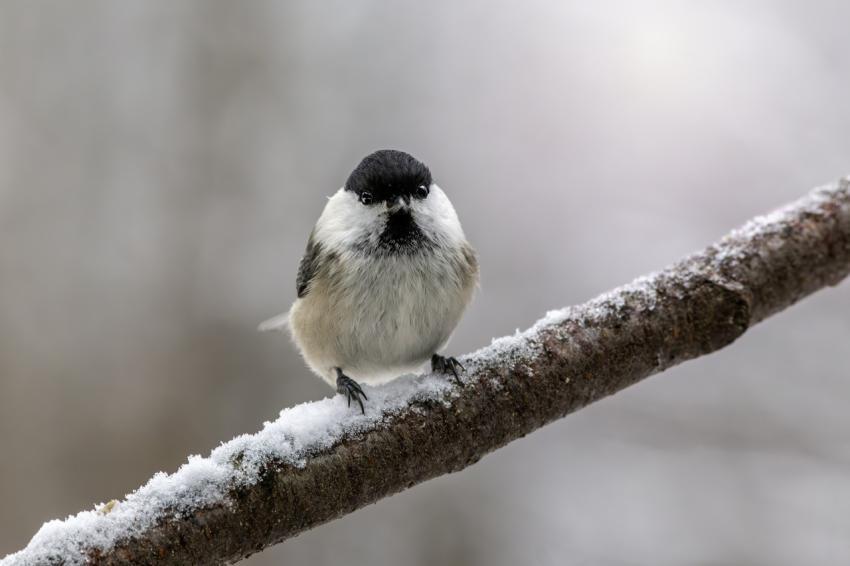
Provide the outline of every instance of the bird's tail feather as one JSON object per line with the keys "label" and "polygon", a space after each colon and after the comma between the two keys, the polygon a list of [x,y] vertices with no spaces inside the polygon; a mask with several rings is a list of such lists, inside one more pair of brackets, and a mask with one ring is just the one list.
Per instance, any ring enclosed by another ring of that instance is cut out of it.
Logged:
{"label": "bird's tail feather", "polygon": [[257,329],[262,332],[275,331],[283,331],[288,327],[289,313],[288,311],[262,322]]}

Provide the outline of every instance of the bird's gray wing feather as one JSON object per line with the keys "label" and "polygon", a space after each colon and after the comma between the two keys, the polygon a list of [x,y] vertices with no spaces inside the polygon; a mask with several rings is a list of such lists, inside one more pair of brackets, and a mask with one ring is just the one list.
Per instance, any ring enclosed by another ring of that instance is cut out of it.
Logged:
{"label": "bird's gray wing feather", "polygon": [[296,281],[297,297],[302,298],[308,294],[310,284],[318,270],[322,253],[322,245],[316,242],[311,232],[307,245],[306,250],[300,262]]}
{"label": "bird's gray wing feather", "polygon": [[[305,253],[301,259],[297,275],[296,284],[297,295],[299,299],[302,298],[308,294],[311,282],[316,276],[322,261],[322,246],[316,242],[312,233],[311,233]],[[259,331],[280,331],[287,328],[289,321],[289,312],[285,312],[261,323],[259,326]]]}

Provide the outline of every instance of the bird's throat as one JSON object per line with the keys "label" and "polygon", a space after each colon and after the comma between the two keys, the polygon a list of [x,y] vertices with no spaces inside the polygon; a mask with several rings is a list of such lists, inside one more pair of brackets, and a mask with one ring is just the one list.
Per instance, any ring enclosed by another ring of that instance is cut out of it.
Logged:
{"label": "bird's throat", "polygon": [[417,224],[410,210],[402,208],[388,214],[387,220],[384,229],[379,238],[379,246],[384,250],[397,253],[411,253],[419,250],[428,244],[428,239]]}

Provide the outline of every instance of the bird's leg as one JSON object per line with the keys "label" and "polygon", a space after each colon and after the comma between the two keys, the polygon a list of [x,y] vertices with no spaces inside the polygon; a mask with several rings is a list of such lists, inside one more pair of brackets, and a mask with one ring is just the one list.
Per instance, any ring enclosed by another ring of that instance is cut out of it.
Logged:
{"label": "bird's leg", "polygon": [[461,363],[454,357],[445,357],[435,353],[431,359],[431,364],[432,372],[447,374],[451,373],[459,386],[464,386],[458,374],[458,369],[465,372],[465,369]]}
{"label": "bird's leg", "polygon": [[338,393],[346,395],[348,401],[348,405],[350,408],[352,397],[359,403],[362,413],[365,414],[363,399],[369,400],[357,382],[344,374],[341,368],[335,368],[337,375],[336,384]]}

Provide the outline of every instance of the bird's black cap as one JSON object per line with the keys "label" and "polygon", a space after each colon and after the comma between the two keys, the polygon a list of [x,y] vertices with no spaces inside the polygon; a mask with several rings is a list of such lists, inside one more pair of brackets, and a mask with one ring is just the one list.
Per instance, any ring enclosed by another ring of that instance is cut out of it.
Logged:
{"label": "bird's black cap", "polygon": [[371,193],[373,202],[392,201],[400,196],[411,195],[421,184],[428,188],[432,182],[432,177],[429,169],[424,164],[405,152],[394,150],[379,150],[365,157],[353,171],[345,184],[345,190],[351,191],[360,196],[364,192]]}

